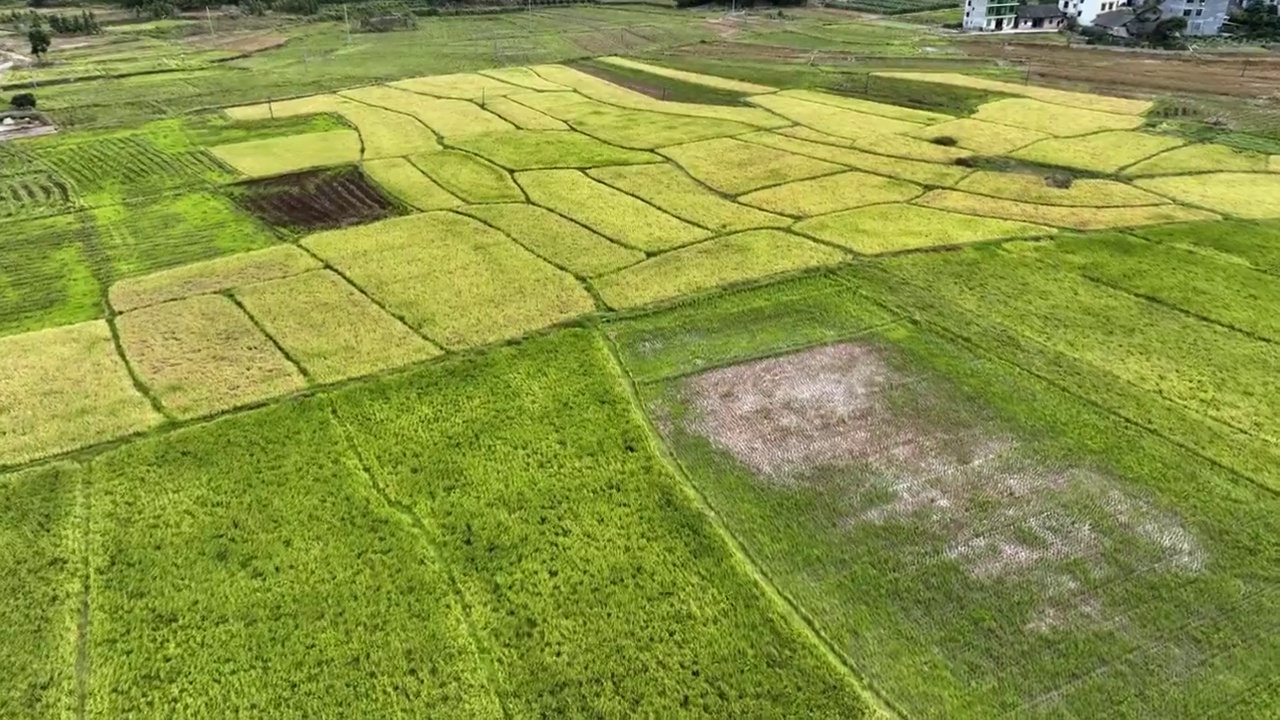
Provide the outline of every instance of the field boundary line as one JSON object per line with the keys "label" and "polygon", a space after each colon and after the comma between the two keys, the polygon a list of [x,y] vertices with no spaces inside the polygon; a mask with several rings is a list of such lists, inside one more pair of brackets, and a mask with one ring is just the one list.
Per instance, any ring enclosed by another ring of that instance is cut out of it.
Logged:
{"label": "field boundary line", "polygon": [[[413,120],[433,134],[437,142],[442,148],[444,147],[443,136],[416,116],[410,113],[356,99],[342,93],[366,87],[392,87],[383,83],[376,83],[372,85],[364,85],[335,90],[332,94],[354,103],[373,109],[378,109],[402,115]],[[361,159],[364,160],[363,153],[363,136],[362,138],[362,150]],[[398,158],[407,156],[394,156]]]}
{"label": "field boundary line", "polygon": [[164,422],[173,422],[177,419],[166,409],[159,399],[143,381],[127,355],[117,325],[117,319],[119,315],[110,304],[107,295],[107,291],[104,287],[101,291],[104,311],[104,320],[108,327],[114,349],[125,368],[136,391],[145,398],[155,412],[160,415]]}
{"label": "field boundary line", "polygon": [[707,521],[744,572],[755,581],[759,589],[786,621],[806,639],[848,681],[852,688],[865,702],[872,715],[889,720],[901,720],[905,716],[860,673],[853,664],[817,626],[811,617],[775,585],[689,477],[682,463],[665,446],[645,411],[634,380],[621,362],[616,347],[607,333],[596,327],[596,333],[611,362],[611,369],[625,389],[633,417],[640,425],[650,448],[661,460],[681,488]]}
{"label": "field boundary line", "polygon": [[276,349],[300,374],[308,384],[314,384],[314,379],[309,372],[261,323],[248,309],[234,293],[234,288],[218,293],[225,297],[242,312],[255,328],[264,335]]}
{"label": "field boundary line", "polygon": [[[741,194],[743,195],[784,186],[789,184],[822,178],[845,172],[857,172],[915,185],[924,189],[921,195],[932,189],[945,189],[954,190],[959,182],[973,174],[977,170],[946,163],[937,163],[875,153],[858,147],[837,146],[817,141],[810,141],[785,135],[781,137],[825,146],[834,149],[850,150],[892,161],[913,162],[944,168],[961,168],[969,171],[953,185],[935,185],[888,174],[881,171],[860,168],[832,158],[824,158],[778,147],[746,137],[764,132],[778,134],[778,130],[788,128],[779,128],[775,130],[759,130],[726,137],[760,147],[768,148],[796,156],[827,162],[841,167],[840,171],[764,186]],[[788,127],[808,127],[796,124]]]}

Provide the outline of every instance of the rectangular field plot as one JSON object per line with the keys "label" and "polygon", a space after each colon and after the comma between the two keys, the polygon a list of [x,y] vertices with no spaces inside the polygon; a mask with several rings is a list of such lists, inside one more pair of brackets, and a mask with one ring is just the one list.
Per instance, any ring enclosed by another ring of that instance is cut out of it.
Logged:
{"label": "rectangular field plot", "polygon": [[797,155],[835,163],[865,172],[897,178],[925,185],[940,186],[951,186],[972,172],[966,168],[952,165],[918,161],[881,155],[852,148],[839,147],[802,138],[803,133],[792,129],[785,129],[777,133],[767,132],[754,133],[741,137],[750,143],[776,149]]}
{"label": "rectangular field plot", "polygon": [[181,418],[205,416],[300,389],[306,383],[292,364],[233,302],[219,295],[203,295],[140,309],[118,316],[117,323],[124,352],[142,381],[159,400],[164,408]]}
{"label": "rectangular field plot", "polygon": [[445,150],[411,157],[410,161],[421,171],[454,195],[469,203],[510,202],[524,202],[524,196],[507,171],[489,162],[464,152],[453,150]]}
{"label": "rectangular field plot", "polygon": [[824,92],[800,89],[788,89],[778,92],[779,96],[793,98],[808,102],[829,105],[862,113],[923,125],[940,123],[956,119],[949,115],[893,105]]}
{"label": "rectangular field plot", "polygon": [[672,165],[663,163],[626,167],[599,168],[588,172],[591,177],[629,194],[640,198],[677,217],[712,231],[720,233],[767,227],[784,227],[790,224],[789,219],[739,204],[709,190]]}
{"label": "rectangular field plot", "polygon": [[320,263],[307,253],[292,245],[280,245],[273,247],[229,256],[119,281],[110,287],[109,296],[112,307],[118,312],[125,312],[146,306],[203,294],[217,293],[238,286],[296,275],[321,267]]}
{"label": "rectangular field plot", "polygon": [[404,90],[385,86],[372,86],[341,92],[342,96],[356,101],[410,115],[439,135],[447,137],[515,129],[512,125],[498,116],[481,109],[478,105],[463,100],[435,98]]}
{"label": "rectangular field plot", "polygon": [[1029,99],[1017,98],[996,101],[982,105],[972,117],[977,120],[1012,126],[1061,137],[1076,136],[1109,130],[1129,130],[1139,128],[1143,123],[1143,118],[1135,115],[1123,115],[1051,104]]}
{"label": "rectangular field plot", "polygon": [[1211,143],[1200,143],[1168,150],[1125,169],[1123,174],[1132,177],[1220,171],[1249,172],[1264,172],[1268,170],[1268,157],[1264,154]]}
{"label": "rectangular field plot", "polygon": [[525,89],[521,87],[486,75],[471,73],[459,73],[415,78],[388,83],[392,87],[426,95],[479,102],[488,98],[496,98]]}
{"label": "rectangular field plot", "polygon": [[1054,166],[1076,168],[1107,174],[1114,173],[1125,167],[1183,144],[1183,140],[1178,138],[1131,131],[1114,131],[1098,133],[1076,138],[1051,138],[1034,143],[1012,153],[1011,157]]}
{"label": "rectangular field plot", "polygon": [[582,277],[591,277],[607,273],[639,262],[645,258],[644,252],[615,244],[585,227],[541,207],[522,203],[467,206],[459,210],[495,227],[538,256],[557,266]]}
{"label": "rectangular field plot", "polygon": [[92,321],[83,323],[0,338],[0,465],[17,464],[135,433],[157,424],[163,420],[133,385],[126,366],[117,353],[106,321]]}
{"label": "rectangular field plot", "polygon": [[524,170],[546,168],[580,168],[660,162],[661,158],[650,153],[614,147],[589,136],[570,131],[512,131],[499,133],[469,136],[450,141],[451,145],[480,156],[498,165],[511,170]]}
{"label": "rectangular field plot", "polygon": [[384,311],[334,273],[323,270],[239,288],[234,294],[245,309],[311,378],[319,382],[332,382],[404,365],[438,355],[441,351]]}
{"label": "rectangular field plot", "polygon": [[936,125],[928,126],[913,132],[912,136],[926,140],[949,139],[954,141],[955,146],[986,155],[1003,155],[1049,137],[1046,133],[967,118],[961,118]]}
{"label": "rectangular field plot", "polygon": [[942,210],[1049,225],[1079,230],[1094,230],[1214,219],[1218,217],[1212,213],[1171,204],[1132,207],[1078,208],[1035,204],[987,197],[949,190],[934,190],[914,201],[918,204]]}
{"label": "rectangular field plot", "polygon": [[877,115],[869,114],[825,103],[812,102],[785,95],[763,95],[751,98],[751,102],[798,123],[823,133],[851,139],[865,139],[876,135],[906,133],[922,128],[919,124]]}
{"label": "rectangular field plot", "polygon": [[663,212],[637,199],[594,180],[575,170],[546,170],[517,173],[516,179],[532,201],[572,219],[623,245],[648,252],[659,252],[691,243],[706,237],[707,232]]}
{"label": "rectangular field plot", "polygon": [[95,236],[90,218],[82,213],[9,223],[0,239],[0,335],[80,322],[99,317],[102,312],[100,292],[93,265],[85,249]]}
{"label": "rectangular field plot", "polygon": [[402,213],[405,209],[389,196],[382,193],[359,168],[351,166],[303,172],[242,183],[232,190],[239,204],[262,221],[289,234],[294,234],[373,221]]}
{"label": "rectangular field plot", "polygon": [[1228,173],[1224,172],[1181,176],[1170,176],[1137,180],[1136,184],[1145,189],[1168,196],[1176,200],[1242,218],[1253,219],[1280,217],[1280,174],[1244,173]]}
{"label": "rectangular field plot", "polygon": [[498,97],[486,101],[485,109],[503,118],[518,128],[526,130],[570,130],[569,126],[563,122],[543,113],[504,97]]}
{"label": "rectangular field plot", "polygon": [[573,277],[543,261],[502,234],[474,219],[448,212],[436,212],[399,218],[356,228],[313,235],[303,243],[343,273],[378,302],[443,348],[456,349],[482,345],[518,336],[591,312],[595,307],[590,295]]}
{"label": "rectangular field plot", "polygon": [[923,188],[904,181],[853,171],[771,187],[741,196],[740,201],[749,205],[790,216],[809,217],[869,205],[907,201],[924,193]]}
{"label": "rectangular field plot", "polygon": [[1053,234],[1053,229],[1031,224],[962,214],[903,204],[891,204],[868,207],[811,218],[796,224],[794,230],[826,242],[836,244],[862,254],[877,254],[1011,238],[1030,237]]}
{"label": "rectangular field plot", "polygon": [[1050,184],[1049,179],[1040,175],[1028,173],[1007,173],[988,171],[977,171],[960,182],[955,188],[962,191],[1006,199],[1039,204],[1078,207],[1117,207],[1168,204],[1168,199],[1124,183],[1109,180],[1089,179],[1075,179],[1065,188]]}
{"label": "rectangular field plot", "polygon": [[203,150],[191,147],[183,141],[131,132],[69,142],[43,143],[33,147],[33,155],[70,182],[79,196],[83,197],[100,193],[110,193],[125,197],[146,197],[160,192],[224,182],[233,178],[228,169]]}
{"label": "rectangular field plot", "polygon": [[773,87],[700,73],[679,70],[615,56],[599,57],[599,61],[621,67],[640,71],[650,74],[714,88],[747,94],[771,93],[777,90]]}
{"label": "rectangular field plot", "polygon": [[848,258],[843,252],[778,230],[754,230],[707,241],[671,252],[593,281],[594,285],[606,303],[616,309],[636,307],[695,293],[738,282],[840,262]]}
{"label": "rectangular field plot", "polygon": [[660,149],[661,153],[681,166],[696,179],[721,192],[737,195],[764,187],[837,172],[841,169],[838,165],[771,147],[732,139],[715,139]]}
{"label": "rectangular field plot", "polygon": [[349,130],[335,131],[253,141],[218,146],[211,149],[214,155],[248,177],[262,177],[285,174],[302,170],[357,162],[361,155],[361,143],[359,134]]}
{"label": "rectangular field plot", "polygon": [[559,93],[531,93],[511,96],[511,100],[566,122],[574,129],[608,143],[626,148],[649,149],[750,132],[754,126],[726,120],[670,115],[657,112],[625,109],[587,99],[576,93],[563,92]]}
{"label": "rectangular field plot", "polygon": [[370,106],[344,99],[338,112],[358,129],[363,148],[363,159],[373,159],[403,156],[438,149],[439,145],[431,130],[411,116],[377,107]]}
{"label": "rectangular field plot", "polygon": [[480,74],[514,85],[530,90],[545,92],[565,91],[571,89],[566,86],[551,82],[543,78],[528,67],[507,67],[480,71]]}
{"label": "rectangular field plot", "polygon": [[458,205],[462,202],[429,178],[408,160],[403,158],[389,158],[387,159],[364,162],[361,167],[367,176],[390,194],[416,209],[421,211],[447,209]]}
{"label": "rectangular field plot", "polygon": [[1088,93],[1073,92],[951,73],[887,72],[877,72],[873,75],[925,82],[947,84],[1025,97],[1070,108],[1078,108],[1119,114],[1142,115],[1153,106],[1150,101],[1106,96]]}

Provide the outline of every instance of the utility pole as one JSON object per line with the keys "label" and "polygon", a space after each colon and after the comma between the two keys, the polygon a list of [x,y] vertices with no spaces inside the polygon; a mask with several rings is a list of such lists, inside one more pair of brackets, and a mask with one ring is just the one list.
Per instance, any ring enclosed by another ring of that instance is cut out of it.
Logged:
{"label": "utility pole", "polygon": [[344,2],[343,7],[344,19],[344,23],[346,27],[346,41],[349,45],[351,41],[351,30],[349,21],[348,10],[347,6]]}
{"label": "utility pole", "polygon": [[215,34],[214,30],[214,26],[212,21],[210,9],[206,5],[206,16],[207,22],[209,29],[210,34],[213,35]]}

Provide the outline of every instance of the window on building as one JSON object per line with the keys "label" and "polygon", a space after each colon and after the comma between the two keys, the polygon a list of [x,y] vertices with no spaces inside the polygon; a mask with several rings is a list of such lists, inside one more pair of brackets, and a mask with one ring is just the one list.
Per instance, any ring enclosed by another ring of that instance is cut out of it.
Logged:
{"label": "window on building", "polygon": [[1191,17],[1192,15],[1192,10],[1188,9],[1187,9],[1183,11],[1182,15],[1185,17]]}
{"label": "window on building", "polygon": [[1195,16],[1198,17],[1202,16],[1204,10],[1200,9],[1196,9],[1194,13]]}

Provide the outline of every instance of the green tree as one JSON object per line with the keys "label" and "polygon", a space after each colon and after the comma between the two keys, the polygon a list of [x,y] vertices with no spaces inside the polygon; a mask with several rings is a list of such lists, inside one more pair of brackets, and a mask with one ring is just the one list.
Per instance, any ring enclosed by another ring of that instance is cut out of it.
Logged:
{"label": "green tree", "polygon": [[51,36],[45,29],[38,27],[33,27],[27,34],[32,54],[41,59],[48,50],[51,44]]}

